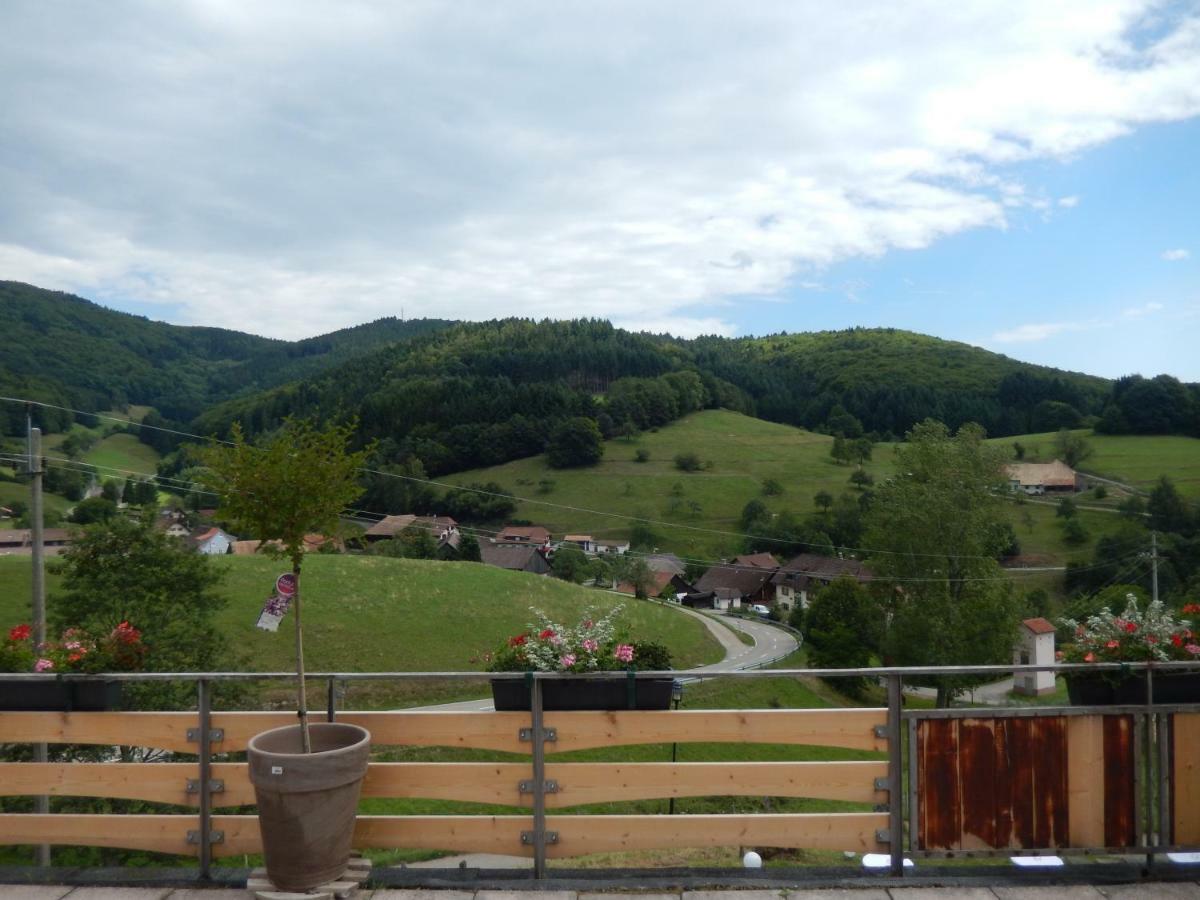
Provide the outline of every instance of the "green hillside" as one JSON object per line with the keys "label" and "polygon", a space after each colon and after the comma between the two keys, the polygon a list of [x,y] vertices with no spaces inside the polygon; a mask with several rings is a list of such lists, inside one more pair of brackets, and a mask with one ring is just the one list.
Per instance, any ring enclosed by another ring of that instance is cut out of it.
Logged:
{"label": "green hillside", "polygon": [[[87,411],[108,409],[130,403],[150,405],[169,418],[186,422],[217,400],[244,390],[260,390],[303,377],[367,351],[446,325],[433,319],[410,322],[385,319],[298,342],[280,341],[219,328],[175,326],[112,310],[71,295],[16,282],[0,281],[0,333],[5,335],[5,351],[0,367],[0,393],[44,401]],[[16,433],[23,424],[24,410],[0,405],[0,433]],[[71,421],[60,413],[40,411],[40,425],[58,431]]]}
{"label": "green hillside", "polygon": [[[446,563],[351,555],[314,555],[306,560],[303,586],[307,666],[313,671],[481,671],[486,667],[482,656],[531,620],[530,605],[570,622],[590,606],[602,611],[624,602],[623,618],[636,638],[662,640],[670,646],[679,668],[719,661],[722,650],[701,622],[666,606],[623,598],[559,581],[471,563]],[[249,671],[286,671],[292,667],[291,632],[265,633],[254,624],[277,575],[287,567],[278,561],[259,557],[218,557],[213,563],[227,572],[223,590],[229,601],[218,623]],[[29,619],[30,559],[0,556],[0,626]],[[51,605],[58,577],[47,579]]]}
{"label": "green hillside", "polygon": [[[561,508],[572,507],[665,521],[685,527],[655,526],[663,545],[682,555],[712,558],[740,552],[739,538],[695,529],[734,532],[744,504],[757,497],[773,511],[793,510],[807,514],[813,510],[813,495],[824,490],[836,495],[851,488],[847,480],[853,468],[835,463],[829,456],[833,438],[723,410],[705,410],[632,440],[607,440],[603,460],[592,468],[556,470],[549,467],[543,455],[452,476],[450,482],[495,481],[529,501],[520,503],[515,516],[544,525],[554,533],[589,533],[598,538],[627,537],[631,523],[621,518]],[[881,444],[866,467],[877,479],[891,472],[891,449]],[[713,466],[697,472],[682,472],[674,464],[676,454],[691,451]],[[763,483],[774,478],[784,489],[780,496],[764,496]],[[634,461],[638,449],[649,451],[648,462]]]}

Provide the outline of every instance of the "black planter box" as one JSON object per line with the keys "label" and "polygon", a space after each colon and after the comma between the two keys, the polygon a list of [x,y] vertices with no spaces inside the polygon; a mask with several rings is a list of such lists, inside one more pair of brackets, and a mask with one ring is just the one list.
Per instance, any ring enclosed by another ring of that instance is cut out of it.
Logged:
{"label": "black planter box", "polygon": [[[605,711],[630,709],[645,710],[664,710],[669,708],[672,695],[673,678],[634,679],[633,696],[630,696],[629,679],[623,674],[604,679],[582,678],[570,678],[542,681],[541,686],[544,711],[587,710]],[[518,711],[531,709],[530,685],[524,680],[505,680],[493,679],[491,683],[495,709],[499,711]]]}
{"label": "black planter box", "polygon": [[[1073,705],[1144,705],[1146,701],[1146,676],[1142,672],[1122,676],[1117,671],[1106,676],[1099,673],[1066,676],[1069,697]],[[1177,704],[1200,703],[1200,672],[1188,672],[1172,673],[1155,671],[1153,678],[1153,701],[1157,704]]]}
{"label": "black planter box", "polygon": [[119,708],[122,692],[122,683],[114,681],[69,682],[65,681],[43,681],[39,682],[7,680],[0,677],[0,710],[13,711],[103,711]]}

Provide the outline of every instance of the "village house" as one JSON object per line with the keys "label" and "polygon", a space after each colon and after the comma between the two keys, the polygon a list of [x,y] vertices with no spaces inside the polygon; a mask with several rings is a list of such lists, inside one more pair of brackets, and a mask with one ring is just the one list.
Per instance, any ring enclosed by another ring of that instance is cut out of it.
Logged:
{"label": "village house", "polygon": [[649,569],[654,572],[664,572],[683,576],[686,571],[686,566],[679,557],[671,553],[655,553],[645,555],[643,558]]}
{"label": "village house", "polygon": [[1013,492],[1022,492],[1032,495],[1039,495],[1049,493],[1073,493],[1084,489],[1085,485],[1084,480],[1069,466],[1058,459],[1050,463],[1013,463],[1005,466],[1009,479],[1009,490]]}
{"label": "village house", "polygon": [[[717,600],[725,599],[730,601],[729,605],[734,608],[744,603],[749,604],[760,603],[767,604],[771,602],[771,579],[774,569],[756,565],[748,565],[738,564],[736,560],[711,566],[694,585],[697,593],[713,592]],[[737,604],[731,603],[734,598],[738,600]]]}
{"label": "village house", "polygon": [[[33,549],[32,529],[1,529],[0,534],[0,555],[32,555]],[[42,541],[43,553],[48,556],[59,555],[71,542],[70,530],[58,528],[43,529]]]}
{"label": "village house", "polygon": [[[665,570],[659,571],[651,570],[651,583],[647,588],[647,597],[661,597],[669,587],[673,599],[678,602],[685,595],[695,592],[695,587],[686,580],[681,573]],[[636,590],[634,584],[627,582],[618,582],[615,587],[616,592],[632,595],[636,595]]]}
{"label": "village house", "polygon": [[[328,536],[316,533],[309,533],[304,536],[303,540],[304,552],[309,553],[315,553],[323,550],[340,552],[344,549],[345,543],[341,538]],[[229,551],[232,555],[247,556],[255,554],[263,542],[259,540],[241,540],[232,542]],[[278,547],[282,545],[277,541],[268,542]]]}
{"label": "village house", "polygon": [[709,609],[726,612],[740,608],[742,604],[741,596],[737,589],[731,588],[719,588],[706,591],[695,590],[681,597],[680,601],[683,606],[695,609]]}
{"label": "village house", "polygon": [[508,525],[498,533],[494,539],[495,543],[523,544],[541,547],[549,546],[551,533],[542,526],[526,526]]}
{"label": "village house", "polygon": [[850,577],[861,583],[872,581],[873,574],[861,561],[805,553],[797,556],[776,570],[771,577],[772,592],[771,601],[790,611],[798,604],[803,608],[807,608],[812,592],[840,577]]}
{"label": "village house", "polygon": [[199,553],[207,555],[223,555],[229,553],[232,546],[236,539],[218,527],[200,528],[188,535],[186,542],[189,547]]}
{"label": "village house", "polygon": [[430,531],[439,544],[443,543],[447,535],[458,532],[458,522],[450,516],[420,516],[413,514],[404,514],[400,515],[388,515],[365,531],[363,537],[367,544],[397,538],[406,528],[413,527],[423,528]]}
{"label": "village house", "polygon": [[596,552],[599,555],[623,555],[630,550],[630,544],[628,540],[595,540]]}
{"label": "village house", "polygon": [[570,544],[577,547],[587,554],[595,554],[597,550],[596,543],[591,535],[581,534],[566,534],[559,546]]}
{"label": "village house", "polygon": [[527,572],[540,575],[547,575],[551,570],[550,565],[540,546],[536,546],[526,543],[489,543],[480,545],[481,561],[486,564],[509,570]]}

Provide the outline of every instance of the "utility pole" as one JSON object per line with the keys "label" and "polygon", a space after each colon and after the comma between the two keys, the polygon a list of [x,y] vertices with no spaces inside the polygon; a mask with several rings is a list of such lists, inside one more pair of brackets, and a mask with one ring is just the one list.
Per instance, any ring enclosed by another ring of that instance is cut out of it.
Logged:
{"label": "utility pole", "polygon": [[[34,645],[40,648],[46,640],[45,584],[42,483],[44,468],[41,450],[41,430],[32,426],[32,412],[28,416],[28,472],[31,477],[31,528],[32,586],[31,611]],[[38,845],[36,853],[38,866],[49,866],[51,862],[50,845]],[[36,743],[34,747],[34,762],[45,763],[48,759],[47,743]],[[35,813],[49,814],[49,796],[40,795],[35,798]]]}
{"label": "utility pole", "polygon": [[1152,566],[1152,601],[1157,602],[1159,598],[1158,575],[1157,533],[1152,531],[1152,550],[1151,554]]}

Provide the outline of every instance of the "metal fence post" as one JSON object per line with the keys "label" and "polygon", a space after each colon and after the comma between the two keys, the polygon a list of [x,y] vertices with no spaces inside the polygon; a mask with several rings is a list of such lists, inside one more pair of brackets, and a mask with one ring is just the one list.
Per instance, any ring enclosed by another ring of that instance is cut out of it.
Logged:
{"label": "metal fence post", "polygon": [[887,688],[888,707],[887,711],[888,771],[887,780],[889,795],[888,801],[889,821],[888,832],[890,856],[890,874],[896,877],[903,876],[903,810],[902,773],[903,761],[901,735],[902,683],[900,674],[889,674]]}
{"label": "metal fence post", "polygon": [[546,862],[545,797],[545,766],[543,714],[543,702],[541,681],[535,674],[531,687],[532,736],[533,813],[534,865],[534,878],[539,879],[545,878]]}
{"label": "metal fence post", "polygon": [[198,692],[198,731],[199,843],[199,878],[206,881],[211,878],[212,846],[211,810],[212,804],[211,779],[211,685],[206,679],[200,679],[197,686]]}

